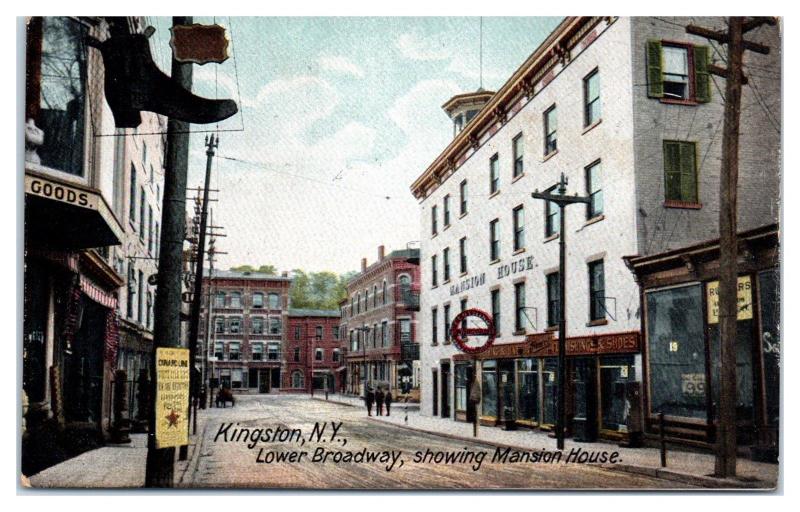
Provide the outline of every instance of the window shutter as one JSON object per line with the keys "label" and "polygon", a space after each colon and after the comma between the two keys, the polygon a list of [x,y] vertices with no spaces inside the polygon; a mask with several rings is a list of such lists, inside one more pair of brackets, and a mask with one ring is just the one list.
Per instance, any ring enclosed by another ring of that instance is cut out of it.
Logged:
{"label": "window shutter", "polygon": [[656,40],[651,40],[647,42],[647,70],[648,92],[649,97],[659,98],[663,97],[663,90],[662,67],[661,61],[662,59],[662,46],[660,41]]}
{"label": "window shutter", "polygon": [[697,183],[695,159],[695,147],[694,143],[689,142],[680,144],[681,191],[681,199],[685,201],[697,202]]}
{"label": "window shutter", "polygon": [[695,100],[702,103],[709,103],[711,94],[710,85],[711,80],[708,69],[709,59],[709,46],[695,46],[693,55],[694,59],[695,83]]}

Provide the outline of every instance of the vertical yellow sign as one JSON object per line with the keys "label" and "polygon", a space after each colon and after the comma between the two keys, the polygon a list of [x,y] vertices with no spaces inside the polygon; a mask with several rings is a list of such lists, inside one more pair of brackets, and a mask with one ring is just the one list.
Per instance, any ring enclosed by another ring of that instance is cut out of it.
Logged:
{"label": "vertical yellow sign", "polygon": [[190,378],[189,350],[182,348],[162,348],[156,349],[156,369],[155,436],[156,448],[176,447],[188,444],[188,422]]}
{"label": "vertical yellow sign", "polygon": [[[752,288],[750,276],[742,276],[738,278],[737,287],[737,320],[747,320],[753,318],[752,297]],[[719,322],[719,281],[708,282],[707,289],[707,298],[708,320],[708,324],[715,324]]]}

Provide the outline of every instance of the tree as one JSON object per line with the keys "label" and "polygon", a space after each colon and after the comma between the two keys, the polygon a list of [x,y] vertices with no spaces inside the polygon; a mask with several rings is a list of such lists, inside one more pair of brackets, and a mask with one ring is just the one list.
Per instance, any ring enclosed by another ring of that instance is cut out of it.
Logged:
{"label": "tree", "polygon": [[269,275],[276,275],[277,271],[275,265],[261,265],[257,269],[251,265],[246,264],[229,268],[231,271],[246,272],[252,272],[263,273]]}
{"label": "tree", "polygon": [[296,308],[319,309],[326,309],[333,310],[338,309],[339,302],[346,296],[346,282],[356,273],[350,272],[340,275],[330,271],[311,272],[307,273],[300,269],[294,269],[294,279],[290,293],[292,307]]}

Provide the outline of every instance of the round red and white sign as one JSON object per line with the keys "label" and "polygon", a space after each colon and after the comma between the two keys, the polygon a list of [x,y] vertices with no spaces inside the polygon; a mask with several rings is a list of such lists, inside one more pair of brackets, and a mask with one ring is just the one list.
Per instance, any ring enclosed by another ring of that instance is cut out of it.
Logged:
{"label": "round red and white sign", "polygon": [[493,345],[495,338],[495,332],[492,317],[484,311],[477,309],[466,309],[457,315],[453,320],[450,327],[451,338],[455,344],[462,352],[470,354],[475,354],[483,352],[488,349]]}

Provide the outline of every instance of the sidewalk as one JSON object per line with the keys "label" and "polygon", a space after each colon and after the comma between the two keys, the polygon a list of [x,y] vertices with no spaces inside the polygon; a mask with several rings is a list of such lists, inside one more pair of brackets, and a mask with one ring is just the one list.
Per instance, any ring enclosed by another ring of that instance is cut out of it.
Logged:
{"label": "sidewalk", "polygon": [[[587,451],[619,452],[621,460],[620,464],[603,464],[604,468],[644,475],[714,488],[751,488],[770,489],[776,487],[779,468],[777,464],[755,462],[746,458],[737,459],[737,479],[721,479],[710,476],[714,470],[714,454],[682,451],[672,446],[667,446],[667,468],[660,468],[660,451],[656,448],[625,448],[609,442],[579,443],[566,438],[564,452],[568,454],[574,447]],[[453,439],[524,450],[556,450],[556,440],[544,432],[522,429],[514,431],[505,431],[498,427],[479,426],[477,438],[473,437],[473,427],[471,423],[457,422],[450,419],[420,415],[418,403],[414,409],[408,407],[407,418],[402,404],[392,404],[392,416],[371,416],[372,420],[393,424],[408,429],[444,436]],[[359,398],[330,395],[329,401],[363,407],[363,401]]]}
{"label": "sidewalk", "polygon": [[[346,395],[330,393],[327,400],[329,402],[350,406],[366,408],[364,398],[351,395]],[[392,410],[400,411],[407,405],[408,411],[419,410],[420,404],[416,403],[392,402]],[[325,397],[324,393],[315,393],[312,399],[326,401]]]}

